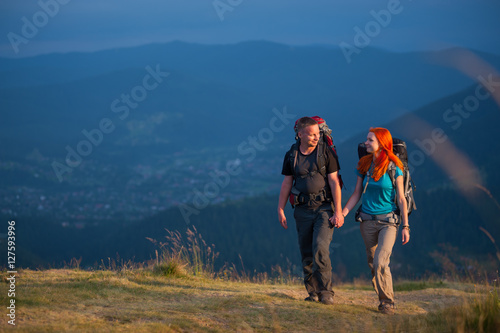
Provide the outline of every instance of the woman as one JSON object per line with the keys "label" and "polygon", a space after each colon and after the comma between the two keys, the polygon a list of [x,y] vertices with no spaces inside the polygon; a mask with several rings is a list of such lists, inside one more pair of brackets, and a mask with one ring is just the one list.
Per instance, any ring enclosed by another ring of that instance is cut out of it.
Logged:
{"label": "woman", "polygon": [[[389,266],[390,258],[397,234],[398,227],[402,224],[402,241],[403,245],[409,242],[410,236],[406,201],[403,189],[403,165],[401,161],[393,152],[393,141],[390,132],[384,128],[371,128],[369,132],[365,143],[368,154],[360,159],[357,166],[357,182],[354,192],[349,199],[343,210],[344,217],[352,210],[363,196],[362,204],[356,215],[356,220],[361,221],[360,226],[361,234],[365,244],[368,262],[372,275],[372,283],[381,303],[378,308],[382,313],[394,314],[394,296],[391,272]],[[395,188],[388,172],[389,168],[395,168]],[[397,207],[394,199],[397,198],[397,204],[400,214],[396,214]]]}

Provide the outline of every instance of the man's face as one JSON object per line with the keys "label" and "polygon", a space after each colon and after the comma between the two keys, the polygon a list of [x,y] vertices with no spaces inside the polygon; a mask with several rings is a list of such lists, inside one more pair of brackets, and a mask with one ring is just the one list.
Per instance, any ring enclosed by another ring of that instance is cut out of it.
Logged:
{"label": "man's face", "polygon": [[301,131],[299,133],[299,138],[301,139],[301,143],[307,146],[308,147],[316,147],[318,143],[320,136],[319,126],[317,125],[313,125],[306,127]]}

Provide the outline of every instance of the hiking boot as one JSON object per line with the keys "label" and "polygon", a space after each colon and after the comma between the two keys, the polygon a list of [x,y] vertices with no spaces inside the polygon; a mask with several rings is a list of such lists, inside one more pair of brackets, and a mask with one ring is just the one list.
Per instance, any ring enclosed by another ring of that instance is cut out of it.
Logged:
{"label": "hiking boot", "polygon": [[321,303],[327,305],[333,305],[334,303],[333,296],[329,294],[325,294],[327,295],[323,295],[320,300]]}
{"label": "hiking boot", "polygon": [[394,304],[386,303],[379,305],[378,309],[381,313],[389,315],[394,315],[395,313],[395,309]]}
{"label": "hiking boot", "polygon": [[303,300],[307,301],[314,302],[319,302],[319,298],[317,294],[309,294],[311,295],[307,297]]}

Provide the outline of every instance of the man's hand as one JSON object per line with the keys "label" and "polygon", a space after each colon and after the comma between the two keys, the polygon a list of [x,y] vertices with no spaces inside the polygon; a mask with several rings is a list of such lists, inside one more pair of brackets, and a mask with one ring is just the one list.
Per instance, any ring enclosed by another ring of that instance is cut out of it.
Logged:
{"label": "man's hand", "polygon": [[277,207],[279,221],[283,228],[287,230],[287,224],[286,217],[284,211],[290,194],[293,183],[293,176],[289,175],[285,176],[281,187],[279,199],[278,208]]}
{"label": "man's hand", "polygon": [[334,209],[334,215],[330,218],[330,222],[334,227],[339,228],[344,224],[344,217],[342,213],[341,202],[341,194],[340,181],[337,170],[335,172],[328,174],[328,182],[330,186],[332,194]]}
{"label": "man's hand", "polygon": [[284,229],[287,229],[287,222],[285,214],[283,209],[279,209],[278,212],[279,221],[281,225]]}
{"label": "man's hand", "polygon": [[344,223],[344,217],[342,213],[342,211],[335,211],[332,217],[329,219],[331,224],[335,227],[338,228],[342,227]]}

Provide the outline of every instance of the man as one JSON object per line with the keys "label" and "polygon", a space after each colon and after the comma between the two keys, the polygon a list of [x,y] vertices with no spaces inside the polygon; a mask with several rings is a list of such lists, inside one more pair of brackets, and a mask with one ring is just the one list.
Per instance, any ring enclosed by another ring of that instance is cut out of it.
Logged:
{"label": "man", "polygon": [[[303,117],[297,123],[297,132],[300,144],[295,159],[290,157],[292,149],[285,155],[282,172],[285,177],[282,184],[279,198],[278,211],[279,220],[283,228],[287,229],[287,222],[284,209],[291,192],[298,195],[299,201],[295,206],[294,211],[299,244],[302,260],[305,287],[309,295],[305,301],[318,301],[332,306],[334,293],[332,287],[332,269],[329,248],[333,234],[333,227],[340,228],[344,222],[341,204],[341,189],[338,173],[339,167],[337,159],[333,151],[324,144],[319,142],[320,136],[319,126],[313,118]],[[325,160],[325,178],[319,170],[318,160],[322,155]]]}

